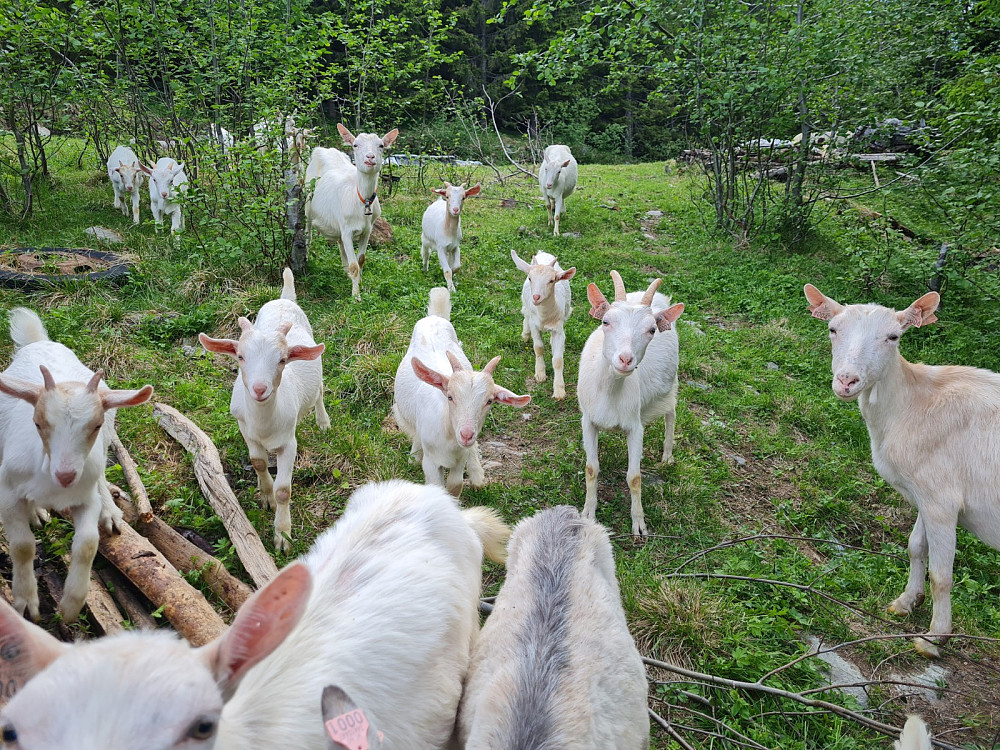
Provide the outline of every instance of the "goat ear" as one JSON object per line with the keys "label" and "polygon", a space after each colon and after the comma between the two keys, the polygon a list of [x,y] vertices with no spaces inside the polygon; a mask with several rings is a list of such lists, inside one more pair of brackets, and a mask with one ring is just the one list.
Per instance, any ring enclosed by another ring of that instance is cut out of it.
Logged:
{"label": "goat ear", "polygon": [[7,376],[0,376],[0,391],[8,395],[25,401],[33,405],[36,405],[43,389],[42,385]]}
{"label": "goat ear", "polygon": [[199,650],[199,655],[214,676],[226,700],[232,697],[240,682],[249,670],[277,648],[298,623],[306,608],[312,588],[312,576],[305,564],[293,563],[287,567],[242,606],[228,631],[213,642]]}
{"label": "goat ear", "polygon": [[383,145],[387,148],[391,147],[395,142],[397,138],[399,133],[398,129],[393,129],[387,133],[383,136],[382,141]]}
{"label": "goat ear", "polygon": [[521,271],[527,274],[530,270],[529,264],[527,263],[517,255],[516,251],[511,250],[511,257],[516,267]]}
{"label": "goat ear", "polygon": [[214,339],[203,333],[199,333],[199,340],[203,347],[207,351],[225,354],[235,357],[237,354],[237,348],[238,342],[231,339]]}
{"label": "goat ear", "polygon": [[443,392],[446,392],[450,378],[448,376],[431,369],[424,365],[419,358],[413,357],[411,361],[411,365],[415,373],[420,380],[439,389]]}
{"label": "goat ear", "polygon": [[494,390],[494,397],[497,402],[518,408],[524,408],[531,400],[531,395],[518,395],[506,389],[496,386]]}
{"label": "goat ear", "polygon": [[149,167],[145,165],[140,162],[138,165],[139,169],[146,174],[149,175],[151,174],[153,170]]}
{"label": "goat ear", "polygon": [[329,684],[324,690],[322,696],[322,713],[324,725],[328,739],[328,749],[333,750],[377,750],[381,747],[383,735],[365,713],[341,687]]}
{"label": "goat ear", "polygon": [[661,331],[669,330],[684,311],[684,303],[677,303],[664,310],[657,313],[655,317],[658,330]]}
{"label": "goat ear", "polygon": [[576,272],[576,267],[572,267],[557,274],[556,281],[568,281],[573,278]]}
{"label": "goat ear", "polygon": [[564,168],[569,166],[571,160],[569,159],[568,159],[562,163],[561,167]]}
{"label": "goat ear", "polygon": [[910,327],[920,327],[939,320],[934,314],[940,303],[940,295],[936,292],[928,292],[904,310],[897,312],[897,317],[905,330]]}
{"label": "goat ear", "polygon": [[345,144],[349,145],[353,145],[356,139],[354,135],[341,123],[337,123],[337,128]]}
{"label": "goat ear", "polygon": [[481,184],[477,184],[469,189],[467,189],[465,193],[466,197],[478,195],[481,191]]}
{"label": "goat ear", "polygon": [[841,312],[844,308],[844,306],[832,299],[827,297],[814,286],[807,283],[804,287],[804,293],[809,303],[809,308],[813,316],[822,320],[830,320]]}
{"label": "goat ear", "polygon": [[140,405],[148,401],[151,397],[153,393],[153,386],[148,384],[137,390],[111,390],[102,392],[100,397],[105,410],[129,407]]}
{"label": "goat ear", "polygon": [[287,358],[288,361],[295,361],[314,360],[320,357],[325,349],[325,344],[320,343],[314,346],[297,345],[293,346],[288,349]]}
{"label": "goat ear", "polygon": [[5,601],[0,601],[0,684],[4,685],[2,699],[5,703],[33,677],[66,652],[72,646],[60,642],[48,633],[22,617]]}
{"label": "goat ear", "polygon": [[436,188],[431,191],[434,193],[443,196],[447,196],[447,188]]}
{"label": "goat ear", "polygon": [[598,320],[603,320],[604,316],[611,307],[604,295],[594,283],[590,283],[587,290],[588,298],[591,304],[590,316]]}

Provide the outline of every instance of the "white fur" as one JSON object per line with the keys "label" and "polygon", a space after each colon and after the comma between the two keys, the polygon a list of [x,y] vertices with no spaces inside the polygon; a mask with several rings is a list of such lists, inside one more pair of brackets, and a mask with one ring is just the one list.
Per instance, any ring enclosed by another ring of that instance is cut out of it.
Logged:
{"label": "white fur", "polygon": [[478,750],[534,750],[538,748],[572,748],[576,750],[646,750],[650,737],[645,669],[628,627],[615,574],[615,564],[606,529],[581,517],[575,509],[557,505],[520,521],[510,539],[507,575],[474,649],[459,714],[459,734],[463,747]]}
{"label": "white fur", "polygon": [[511,256],[517,268],[527,275],[522,287],[522,313],[524,320],[522,331],[522,340],[532,340],[535,357],[535,379],[539,382],[546,380],[542,331],[549,331],[554,374],[553,387],[553,399],[560,400],[565,399],[564,366],[565,332],[564,324],[571,314],[571,293],[569,281],[577,271],[574,267],[565,272],[552,255],[542,252],[533,257],[530,264],[526,263],[512,249]]}
{"label": "white fur", "polygon": [[574,192],[577,183],[578,166],[568,147],[564,145],[554,144],[546,148],[543,155],[543,161],[540,167],[538,177],[541,194],[546,204],[549,225],[554,225],[554,235],[559,236],[559,217],[565,213],[565,199]]}
{"label": "white fur", "polygon": [[140,192],[143,176],[140,166],[140,162],[134,151],[127,146],[119,145],[112,153],[107,162],[107,169],[114,191],[114,208],[121,208],[123,215],[128,216],[128,207],[125,201],[126,196],[130,196],[134,224],[139,224],[139,208]]}
{"label": "white fur", "polygon": [[[355,158],[353,167],[345,154],[334,149],[314,148],[305,176],[307,186],[314,183],[313,192],[306,204],[305,211],[309,226],[310,240],[313,228],[338,243],[344,268],[352,282],[352,296],[360,300],[360,281],[368,244],[374,221],[381,216],[381,207],[376,194],[379,174],[384,158],[384,151],[394,143],[399,131],[394,130],[381,137],[371,133],[362,133],[355,137],[342,125],[337,126],[346,144],[351,146]],[[364,201],[370,201],[367,213]]]}
{"label": "white fur", "polygon": [[422,218],[422,256],[424,271],[428,271],[430,253],[435,250],[446,281],[447,289],[452,292],[456,289],[453,279],[453,272],[460,268],[461,262],[460,246],[462,237],[461,220],[461,212],[466,196],[479,194],[480,188],[478,184],[466,191],[464,183],[456,186],[446,182],[445,187],[434,190],[442,197],[430,205],[425,211]]}
{"label": "white fur", "polygon": [[[873,460],[877,472],[919,511],[909,539],[910,572],[905,591],[888,606],[891,613],[907,616],[924,600],[925,574],[929,572],[934,609],[928,634],[939,636],[952,632],[951,597],[957,526],[961,526],[995,549],[1000,549],[1000,379],[1000,374],[971,367],[910,364],[898,351],[898,340],[905,330],[934,322],[939,296],[932,291],[901,312],[877,305],[841,305],[807,284],[805,292],[814,316],[829,321],[832,348],[833,392],[843,400],[857,400],[869,433]],[[940,652],[929,639],[915,639],[916,650],[930,657]]]}
{"label": "white fur", "polygon": [[171,232],[176,233],[185,229],[181,203],[177,201],[181,195],[187,191],[188,178],[184,172],[184,164],[168,157],[158,159],[153,169],[143,166],[143,170],[149,177],[150,208],[156,225],[161,225],[164,215],[171,215]]}
{"label": "white fur", "polygon": [[[308,318],[297,304],[292,272],[285,268],[282,298],[265,303],[252,326],[246,318],[240,318],[242,333],[240,340],[212,339],[201,333],[200,340],[206,349],[237,357],[240,372],[233,386],[230,411],[237,420],[255,470],[263,504],[276,509],[274,542],[279,551],[290,551],[291,522],[289,505],[292,473],[297,452],[296,425],[312,411],[321,430],[331,425],[323,402],[322,345],[316,345]],[[277,472],[273,482],[268,467],[267,455],[269,451],[277,454]]]}
{"label": "white fur", "polygon": [[[5,644],[16,644],[38,670],[0,713],[0,725],[18,733],[22,747],[37,750],[80,748],[108,750],[245,750],[249,748],[293,748],[297,750],[327,750],[321,718],[321,693],[330,681],[349,691],[384,735],[383,749],[444,748],[451,738],[463,681],[477,631],[483,543],[502,547],[510,530],[491,512],[484,538],[472,527],[486,519],[481,508],[474,519],[441,489],[397,481],[365,486],[354,493],[338,523],[317,539],[310,552],[243,605],[228,633],[199,650],[161,632],[134,632],[67,645],[15,617],[5,605],[0,605],[0,637]],[[203,721],[215,734],[199,742],[189,736]],[[242,674],[237,665],[245,659],[252,660]]]}
{"label": "white fur", "polygon": [[235,139],[231,132],[226,129],[221,125],[216,123],[211,123],[209,126],[210,137],[218,144],[224,154],[235,145]]}
{"label": "white fur", "polygon": [[[77,618],[89,587],[91,565],[97,550],[100,527],[109,533],[121,522],[122,512],[114,505],[105,475],[106,451],[112,440],[116,408],[147,401],[153,390],[148,386],[140,391],[112,391],[66,347],[50,340],[37,314],[24,308],[14,308],[10,313],[10,334],[16,348],[13,361],[0,377],[0,515],[8,539],[13,566],[14,608],[38,619],[39,603],[33,565],[36,544],[29,523],[51,511],[70,511],[73,517],[74,533],[70,566],[59,608],[66,620]],[[47,367],[55,386],[46,388],[40,366]]]}
{"label": "white fur", "polygon": [[931,734],[925,722],[918,715],[909,715],[901,733],[899,740],[894,741],[894,750],[932,750]]}
{"label": "white fur", "polygon": [[500,357],[495,358],[480,372],[474,371],[450,322],[450,304],[448,290],[438,287],[431,290],[428,315],[415,323],[408,350],[400,363],[395,376],[393,411],[397,424],[412,442],[411,456],[421,461],[426,482],[446,486],[456,497],[461,493],[466,469],[473,487],[481,487],[485,481],[477,441],[494,400],[521,408],[531,400],[529,396],[518,396],[496,385],[492,375]]}
{"label": "white fur", "polygon": [[[598,434],[599,430],[620,429],[626,433],[628,452],[627,479],[631,497],[632,534],[638,536],[647,534],[641,499],[641,462],[644,425],[662,417],[665,423],[662,461],[671,462],[677,393],[678,339],[672,323],[683,309],[682,305],[670,305],[669,299],[656,292],[651,305],[642,305],[643,292],[628,293],[627,299],[609,304],[592,283],[587,291],[592,305],[591,315],[603,323],[589,336],[580,358],[577,394],[582,416],[583,443],[586,455],[586,497],[583,516],[595,519],[597,498],[597,481],[600,469],[598,457]],[[659,280],[650,288],[655,290]],[[604,303],[600,309],[595,302]]]}

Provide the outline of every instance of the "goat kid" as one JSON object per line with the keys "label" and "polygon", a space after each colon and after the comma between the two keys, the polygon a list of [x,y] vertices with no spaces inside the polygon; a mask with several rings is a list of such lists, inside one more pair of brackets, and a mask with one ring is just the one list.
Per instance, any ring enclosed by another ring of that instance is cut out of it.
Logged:
{"label": "goat kid", "polygon": [[553,398],[560,401],[566,397],[563,368],[564,364],[565,335],[564,324],[571,314],[571,293],[569,281],[576,274],[575,266],[564,271],[559,265],[555,256],[542,252],[533,257],[530,264],[526,263],[512,249],[511,256],[517,268],[528,275],[522,286],[522,313],[524,320],[521,337],[525,341],[532,340],[535,357],[535,380],[542,383],[546,378],[542,332],[549,331],[554,375],[553,382]]}
{"label": "goat kid", "polygon": [[925,577],[929,571],[933,609],[928,637],[915,639],[916,650],[929,658],[940,655],[933,641],[944,644],[952,628],[951,595],[958,524],[995,549],[1000,550],[1000,425],[995,418],[1000,410],[1000,374],[974,367],[921,365],[908,362],[898,351],[900,336],[909,329],[934,323],[940,299],[936,292],[927,293],[900,312],[874,304],[842,305],[807,283],[804,290],[812,316],[827,321],[832,348],[833,392],[843,401],[857,400],[869,433],[873,463],[880,476],[918,510],[908,545],[910,568],[906,589],[888,607],[890,614],[908,615],[924,601]]}
{"label": "goat kid", "polygon": [[107,162],[107,169],[114,191],[114,200],[113,207],[121,210],[124,216],[128,216],[128,207],[125,201],[125,195],[130,196],[133,222],[136,226],[140,223],[139,210],[140,191],[143,173],[141,163],[133,150],[127,146],[119,145],[112,153]]}
{"label": "goat kid", "polygon": [[435,251],[445,278],[448,291],[453,293],[456,289],[453,279],[453,272],[459,269],[461,265],[460,246],[462,235],[460,214],[466,197],[478,195],[482,186],[478,184],[466,190],[465,183],[455,186],[445,181],[445,188],[436,188],[432,191],[442,197],[426,209],[422,218],[422,256],[424,272],[428,271],[429,262],[431,251]]}
{"label": "goat kid", "polygon": [[108,390],[101,369],[93,373],[64,345],[51,341],[38,315],[23,307],[10,311],[10,335],[16,349],[12,363],[0,376],[0,466],[0,516],[9,542],[13,568],[14,608],[37,620],[40,613],[34,568],[35,540],[30,525],[37,518],[45,519],[48,511],[70,511],[74,525],[71,559],[59,610],[67,622],[77,619],[89,587],[92,562],[97,551],[100,528],[110,534],[121,521],[122,513],[114,504],[105,475],[106,455],[113,436],[116,409],[146,403],[154,390],[149,384],[138,390]]}
{"label": "goat kid", "polygon": [[560,236],[559,219],[565,212],[565,199],[574,192],[577,183],[578,169],[576,161],[567,145],[553,144],[546,148],[543,155],[543,162],[539,170],[538,178],[541,194],[545,201],[547,211],[548,225],[554,225],[553,236]]}
{"label": "goat kid", "polygon": [[[8,750],[63,750],[70,747],[113,750],[241,750],[252,747],[327,750],[328,742],[322,723],[319,696],[331,680],[364,706],[371,723],[384,731],[384,750],[444,749],[452,737],[464,677],[477,631],[483,553],[502,562],[509,530],[494,511],[480,507],[463,510],[442,489],[398,481],[367,485],[354,493],[337,525],[322,534],[301,561],[293,563],[245,603],[224,636],[197,650],[167,632],[138,631],[66,645],[18,616],[4,603],[0,603],[0,641],[4,648],[0,677],[18,692],[0,712],[0,733]],[[55,696],[65,697],[53,711]]]}
{"label": "goat kid", "polygon": [[187,192],[188,179],[184,171],[184,164],[168,157],[161,157],[152,168],[140,164],[141,170],[149,176],[150,209],[158,229],[165,215],[171,215],[171,233],[175,234],[184,230],[184,224],[180,195]]}
{"label": "goat kid", "polygon": [[[318,427],[324,430],[331,426],[323,401],[323,384],[321,356],[326,345],[315,343],[311,326],[305,314],[297,304],[292,271],[284,269],[281,298],[266,303],[260,310],[254,323],[241,316],[238,321],[242,332],[239,340],[210,338],[202,332],[198,338],[206,350],[232,356],[238,361],[239,375],[233,385],[230,409],[246,442],[252,466],[256,473],[263,506],[276,509],[274,540],[277,551],[289,553],[291,533],[290,498],[292,473],[297,452],[296,425],[310,412],[314,413]],[[268,468],[268,451],[276,453],[277,471],[273,481]]]}

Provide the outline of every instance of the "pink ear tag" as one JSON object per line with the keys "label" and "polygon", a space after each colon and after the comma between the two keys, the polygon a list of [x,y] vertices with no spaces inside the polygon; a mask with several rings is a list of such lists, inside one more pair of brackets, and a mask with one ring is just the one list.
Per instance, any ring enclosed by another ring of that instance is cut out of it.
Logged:
{"label": "pink ear tag", "polygon": [[361,709],[356,709],[329,720],[325,724],[328,735],[335,742],[350,750],[369,750],[368,737],[369,722]]}

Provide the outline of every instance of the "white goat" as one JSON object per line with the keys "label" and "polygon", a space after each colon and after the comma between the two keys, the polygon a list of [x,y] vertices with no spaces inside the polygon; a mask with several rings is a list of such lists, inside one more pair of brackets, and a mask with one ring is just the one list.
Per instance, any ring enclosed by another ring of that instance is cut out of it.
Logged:
{"label": "white goat", "polygon": [[188,178],[184,172],[184,164],[168,157],[163,157],[158,160],[152,169],[144,165],[139,165],[143,172],[149,176],[150,207],[156,226],[162,225],[163,215],[171,215],[171,232],[176,233],[184,230],[184,223],[181,204],[179,200],[180,196],[187,191]]}
{"label": "white goat", "polygon": [[460,214],[466,197],[478,195],[481,189],[479,183],[466,191],[465,183],[455,186],[445,181],[446,188],[437,188],[432,191],[443,197],[432,203],[425,211],[422,218],[422,256],[424,271],[428,271],[431,250],[436,251],[449,291],[455,291],[453,272],[459,269],[461,264],[460,246],[462,235]]}
{"label": "white goat", "polygon": [[[400,428],[412,441],[411,455],[421,462],[426,482],[445,486],[456,497],[461,494],[466,468],[473,487],[480,487],[486,482],[476,442],[492,404],[496,402],[522,408],[530,402],[530,396],[516,394],[495,384],[493,374],[501,356],[494,357],[480,372],[474,371],[450,322],[450,296],[446,289],[437,286],[430,293],[428,315],[415,323],[408,350],[400,363],[395,376],[393,414]],[[447,468],[447,484],[443,473]]]}
{"label": "white goat", "polygon": [[226,634],[198,650],[164,632],[135,631],[74,644],[61,643],[0,603],[0,640],[4,645],[4,674],[19,690],[0,713],[0,731],[7,748],[133,750],[245,750],[252,747],[327,750],[319,699],[325,685],[333,680],[364,706],[370,721],[384,732],[384,749],[445,748],[453,732],[463,681],[477,630],[483,552],[500,561],[509,530],[491,509],[474,508],[461,511],[443,489],[396,481],[365,486],[354,493],[337,525],[320,536],[302,561],[293,563],[243,605]]}
{"label": "white goat", "polygon": [[398,135],[398,130],[394,129],[382,137],[369,133],[362,133],[355,137],[345,126],[337,124],[345,144],[353,146],[354,166],[343,152],[334,149],[314,148],[305,176],[307,186],[315,180],[314,192],[306,204],[305,213],[310,225],[310,240],[313,227],[328,238],[337,240],[340,249],[343,266],[352,282],[352,296],[360,301],[360,280],[373,223],[382,215],[377,193],[379,173],[383,163],[384,150],[392,146]]}
{"label": "white goat", "polygon": [[107,162],[107,169],[114,191],[114,208],[120,208],[124,216],[128,216],[128,207],[125,201],[125,195],[131,195],[132,215],[134,224],[139,225],[139,209],[140,191],[143,175],[140,162],[134,151],[127,146],[119,145],[112,153]]}
{"label": "white goat", "polygon": [[526,263],[512,249],[511,256],[517,268],[527,275],[521,292],[523,322],[522,337],[524,341],[532,340],[535,357],[535,381],[542,382],[547,378],[543,356],[544,350],[542,331],[549,331],[554,374],[553,399],[564,400],[566,393],[563,373],[565,340],[564,324],[571,314],[571,293],[569,281],[576,274],[575,266],[564,271],[559,265],[555,256],[542,252],[532,257],[530,264]]}
{"label": "white goat", "polygon": [[39,603],[34,570],[35,540],[29,524],[37,518],[47,518],[47,511],[70,511],[74,525],[71,560],[59,609],[66,621],[77,619],[89,587],[92,562],[98,548],[99,528],[110,534],[120,523],[123,514],[114,504],[105,475],[106,451],[112,440],[116,408],[139,405],[149,399],[153,390],[148,384],[139,390],[108,390],[101,370],[92,373],[66,346],[51,341],[38,315],[24,308],[15,308],[9,313],[10,333],[15,349],[14,359],[0,377],[0,414],[0,517],[9,543],[13,567],[14,606],[21,614],[26,610],[33,619],[39,618]]}
{"label": "white goat", "polygon": [[543,155],[543,160],[538,176],[541,195],[545,200],[549,225],[554,225],[554,236],[559,236],[559,219],[565,212],[565,199],[574,192],[577,183],[578,171],[577,163],[568,146],[555,144],[547,147]]}
{"label": "white goat", "polygon": [[519,522],[509,542],[507,576],[474,649],[459,714],[459,733],[462,747],[477,750],[535,750],[539,748],[569,748],[595,750],[646,750],[650,740],[645,669],[628,628],[615,575],[615,565],[607,531],[570,507],[557,505]]}
{"label": "white goat", "polygon": [[[908,542],[910,569],[905,591],[888,606],[891,614],[908,615],[924,601],[925,575],[929,571],[933,609],[929,635],[940,636],[952,632],[951,593],[958,524],[995,549],[1000,549],[1000,423],[1000,374],[970,367],[911,364],[898,351],[899,338],[907,329],[933,323],[940,297],[931,291],[900,312],[877,305],[841,305],[807,283],[804,290],[813,316],[828,321],[832,348],[833,392],[844,401],[857,400],[869,432],[873,462],[878,473],[919,512]],[[916,650],[926,656],[937,656],[940,652],[930,639],[915,639]]]}
{"label": "white goat", "polygon": [[[258,478],[258,486],[264,507],[276,509],[274,539],[276,550],[290,552],[291,525],[290,506],[291,478],[297,451],[296,426],[309,412],[313,412],[320,430],[329,428],[330,422],[323,401],[322,355],[325,345],[315,343],[311,326],[305,314],[297,304],[292,271],[285,268],[281,298],[267,303],[260,309],[254,324],[244,317],[237,319],[242,332],[239,340],[211,338],[201,332],[199,339],[206,350],[226,354],[237,359],[240,373],[233,385],[230,409],[246,442],[251,462]],[[268,451],[276,453],[277,469],[273,482],[268,467]]]}
{"label": "white goat", "polygon": [[580,358],[577,393],[582,415],[583,442],[586,455],[586,497],[583,516],[595,519],[599,470],[598,449],[598,431],[618,428],[626,433],[628,456],[627,479],[631,497],[632,534],[638,536],[647,535],[641,499],[641,463],[644,426],[662,416],[665,423],[662,462],[671,462],[677,397],[678,339],[673,324],[685,309],[683,304],[670,305],[670,300],[657,292],[662,279],[655,279],[646,291],[627,294],[618,271],[611,271],[616,299],[611,305],[593,282],[588,288],[591,316],[603,323],[588,338]]}
{"label": "white goat", "polygon": [[924,721],[918,715],[909,715],[900,736],[894,743],[894,750],[932,750],[932,740],[930,732]]}
{"label": "white goat", "polygon": [[221,125],[216,123],[210,123],[209,128],[209,132],[211,139],[215,141],[219,146],[223,154],[227,153],[235,144],[235,140],[231,132],[226,129]]}

